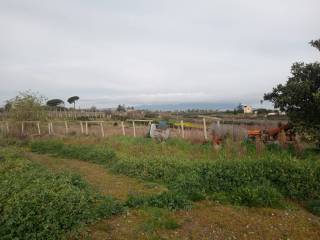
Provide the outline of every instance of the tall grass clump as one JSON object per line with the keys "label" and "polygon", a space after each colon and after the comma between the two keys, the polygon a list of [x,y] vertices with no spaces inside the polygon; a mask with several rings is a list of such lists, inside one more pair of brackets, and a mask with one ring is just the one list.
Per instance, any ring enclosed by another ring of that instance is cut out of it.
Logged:
{"label": "tall grass clump", "polygon": [[22,158],[11,150],[1,148],[0,153],[0,233],[1,239],[64,239],[66,235],[75,231],[85,224],[92,222],[100,218],[105,218],[122,211],[122,205],[112,198],[106,196],[102,196],[97,193],[84,181],[78,175],[62,174],[54,174],[46,169],[36,164]]}

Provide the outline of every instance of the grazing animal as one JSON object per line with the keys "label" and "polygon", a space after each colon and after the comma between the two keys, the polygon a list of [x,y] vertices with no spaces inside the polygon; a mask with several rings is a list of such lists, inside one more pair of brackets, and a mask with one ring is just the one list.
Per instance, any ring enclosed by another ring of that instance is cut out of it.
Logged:
{"label": "grazing animal", "polygon": [[271,128],[263,131],[267,136],[268,140],[278,140],[279,138],[280,133],[283,131],[286,133],[293,128],[288,124],[284,124],[283,126],[280,122],[278,126],[279,127],[273,128]]}

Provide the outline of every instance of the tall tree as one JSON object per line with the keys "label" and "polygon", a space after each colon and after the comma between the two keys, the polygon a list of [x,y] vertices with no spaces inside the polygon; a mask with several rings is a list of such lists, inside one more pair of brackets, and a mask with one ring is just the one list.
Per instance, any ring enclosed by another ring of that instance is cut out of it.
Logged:
{"label": "tall tree", "polygon": [[73,96],[69,98],[67,99],[69,100],[67,100],[69,104],[74,104],[74,110],[75,108],[75,102],[79,100],[80,99],[79,96]]}
{"label": "tall tree", "polygon": [[[264,95],[264,99],[273,102],[275,107],[280,109],[281,111],[285,111],[293,125],[295,126],[297,130],[303,133],[307,133],[309,137],[313,138],[320,145],[320,62],[311,63],[294,63],[291,68],[291,75],[285,85],[280,84],[273,89],[273,91]],[[309,43],[320,51],[320,38],[319,40],[312,41]]]}
{"label": "tall tree", "polygon": [[52,100],[48,100],[46,104],[48,105],[46,106],[55,107],[60,107],[64,105],[64,101],[60,99],[50,99]]}
{"label": "tall tree", "polygon": [[241,113],[243,113],[243,104],[241,103],[240,102],[234,110],[234,114]]}
{"label": "tall tree", "polygon": [[126,110],[126,108],[124,104],[122,105],[119,104],[117,108],[117,111],[120,112],[125,112]]}

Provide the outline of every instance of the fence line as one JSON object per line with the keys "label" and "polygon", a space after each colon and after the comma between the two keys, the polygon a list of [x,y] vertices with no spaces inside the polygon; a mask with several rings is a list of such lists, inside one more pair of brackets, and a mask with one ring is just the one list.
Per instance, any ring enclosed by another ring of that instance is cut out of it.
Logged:
{"label": "fence line", "polygon": [[[114,135],[132,136],[145,135],[147,134],[147,130],[153,121],[151,120],[129,119],[126,121],[121,121],[119,126],[119,121],[70,121],[66,120],[62,121],[57,120],[55,121],[26,121],[16,122],[0,121],[1,133],[5,133],[5,135],[19,135],[23,136],[50,135],[74,135],[79,133],[79,126],[81,135],[88,135],[92,134],[104,137],[109,134]],[[202,129],[197,127],[193,129],[189,125],[186,130],[186,124],[182,119],[180,124],[174,126],[171,130],[172,136],[184,138],[192,138],[193,134],[197,134],[198,138],[204,140],[208,139],[206,122],[204,118]],[[149,123],[146,125],[140,126],[135,123]],[[98,126],[99,130],[91,128]],[[34,130],[35,127],[35,132],[32,133],[32,129]],[[192,130],[194,131],[192,135]]]}
{"label": "fence line", "polygon": [[[131,136],[144,136],[148,133],[148,129],[153,120],[131,119],[124,121],[116,121],[92,120],[88,121],[70,120],[60,120],[37,121],[18,121],[14,122],[6,121],[0,121],[0,135],[22,136],[53,135],[95,135],[101,137],[116,135]],[[228,123],[224,123],[224,121],[218,118],[203,116],[199,117],[197,122],[186,122],[182,119],[178,122],[171,124],[170,136],[175,137],[200,141],[207,141],[213,129],[217,135],[222,136],[230,135],[233,140],[243,140],[247,135],[247,130],[257,128],[261,128],[261,125],[252,126]]]}

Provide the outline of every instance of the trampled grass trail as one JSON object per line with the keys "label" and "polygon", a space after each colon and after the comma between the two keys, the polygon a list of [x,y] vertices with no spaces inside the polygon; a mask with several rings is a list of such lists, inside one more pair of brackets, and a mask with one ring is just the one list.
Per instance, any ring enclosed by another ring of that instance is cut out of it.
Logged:
{"label": "trampled grass trail", "polygon": [[[126,214],[115,216],[107,220],[103,220],[89,228],[91,239],[95,240],[108,239],[120,239],[127,240],[131,239],[148,240],[152,239],[181,240],[210,240],[241,239],[245,240],[286,239],[293,239],[297,240],[304,239],[315,240],[320,239],[320,222],[319,218],[301,209],[289,210],[281,210],[265,208],[258,208],[236,207],[228,205],[222,205],[207,201],[197,202],[191,211],[164,212],[160,214],[149,208],[132,210]],[[180,227],[174,228],[165,224],[168,220],[177,222]]]}
{"label": "trampled grass trail", "polygon": [[27,158],[33,161],[45,166],[50,169],[54,171],[70,171],[76,173],[80,175],[99,192],[106,195],[110,195],[118,199],[122,200],[126,200],[129,194],[137,193],[142,194],[153,194],[162,192],[166,190],[166,188],[158,184],[146,182],[141,181],[124,175],[114,174],[107,169],[100,165],[92,163],[74,159],[66,159],[26,152],[25,154]]}
{"label": "trampled grass trail", "polygon": [[[183,211],[171,212],[164,209],[145,208],[135,209],[130,209],[125,213],[96,223],[87,227],[83,233],[83,240],[89,235],[91,239],[101,240],[106,239],[226,239],[320,239],[320,220],[319,218],[298,207],[293,209],[286,209],[282,210],[263,208],[251,208],[226,205],[222,205],[209,201],[202,201],[195,204],[193,208],[189,211]],[[44,166],[54,171],[70,171],[79,174],[97,190],[103,194],[110,195],[122,200],[126,200],[128,195],[133,192],[137,193],[152,194],[164,191],[165,187],[156,184],[145,182],[129,177],[112,173],[107,169],[100,165],[74,159],[66,159],[26,152],[25,154],[27,158]]]}

